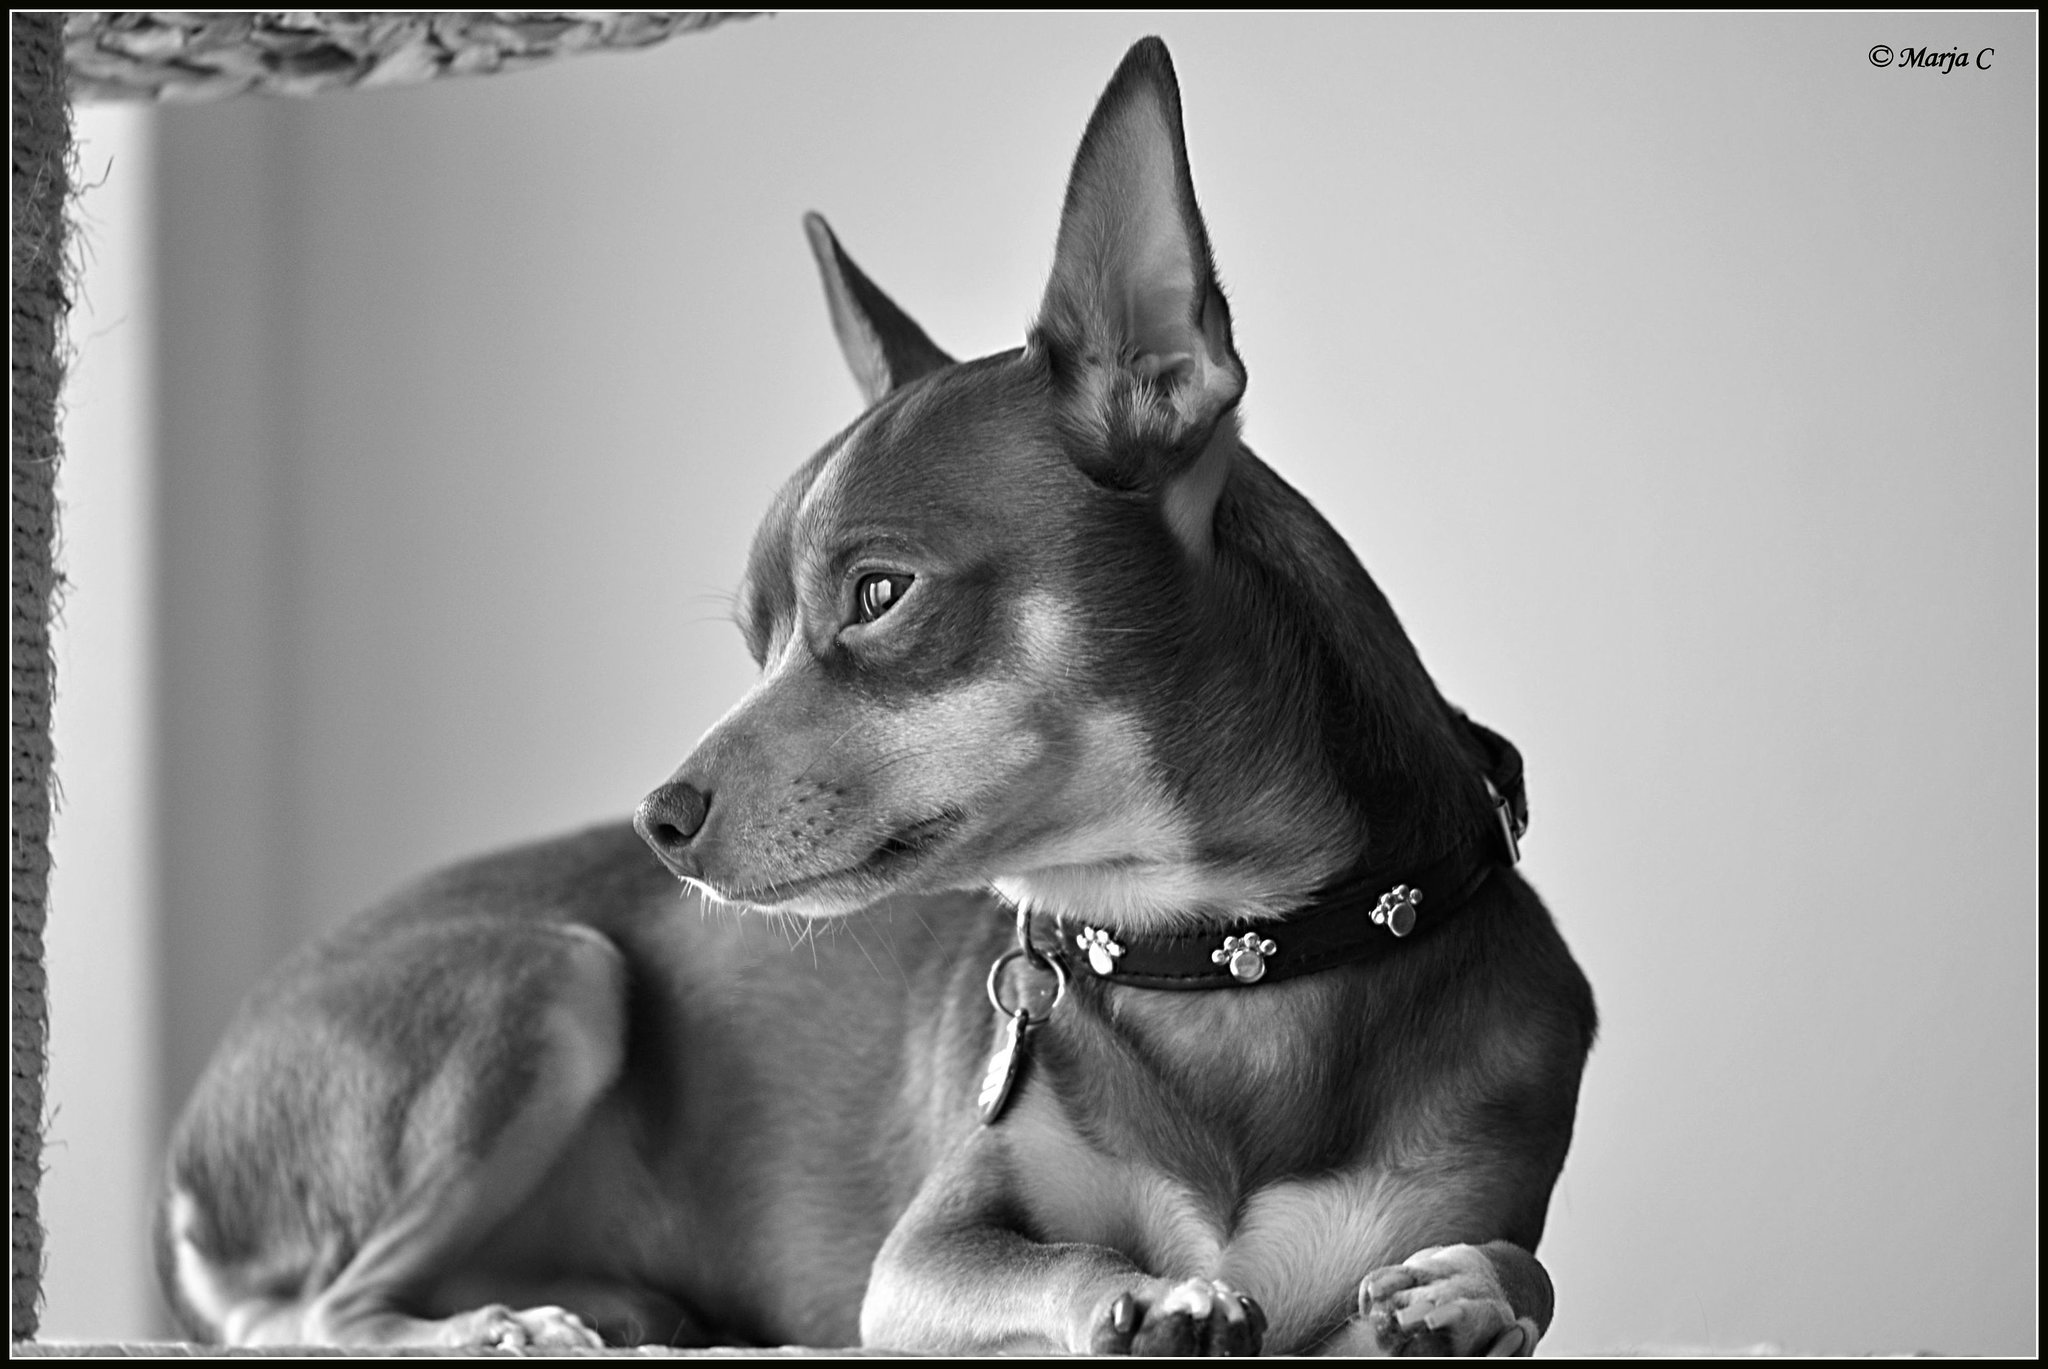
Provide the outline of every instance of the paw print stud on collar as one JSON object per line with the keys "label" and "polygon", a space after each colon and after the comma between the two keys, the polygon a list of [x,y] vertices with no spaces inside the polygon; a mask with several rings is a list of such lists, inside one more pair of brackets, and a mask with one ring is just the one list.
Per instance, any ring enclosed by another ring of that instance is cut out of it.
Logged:
{"label": "paw print stud on collar", "polygon": [[1250,984],[1262,979],[1266,970],[1265,960],[1278,950],[1277,944],[1270,940],[1263,940],[1254,932],[1237,937],[1226,937],[1221,949],[1211,952],[1212,964],[1227,964],[1232,976],[1241,983]]}
{"label": "paw print stud on collar", "polygon": [[1113,941],[1106,930],[1092,927],[1086,927],[1075,936],[1077,946],[1086,952],[1091,969],[1099,976],[1107,976],[1114,972],[1117,958],[1123,954],[1125,948]]}
{"label": "paw print stud on collar", "polygon": [[1385,926],[1397,938],[1407,936],[1414,928],[1417,916],[1416,907],[1423,899],[1422,891],[1398,883],[1392,890],[1382,895],[1378,904],[1370,914],[1371,921]]}

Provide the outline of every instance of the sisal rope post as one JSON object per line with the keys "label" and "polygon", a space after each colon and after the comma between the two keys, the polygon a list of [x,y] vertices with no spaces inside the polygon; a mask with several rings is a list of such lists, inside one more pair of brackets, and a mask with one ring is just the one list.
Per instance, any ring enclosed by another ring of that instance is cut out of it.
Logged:
{"label": "sisal rope post", "polygon": [[12,102],[12,470],[10,693],[11,770],[12,1036],[12,1341],[33,1338],[39,1321],[43,1244],[39,1207],[48,1022],[44,950],[52,786],[51,705],[54,687],[49,624],[59,581],[52,555],[56,529],[55,477],[60,454],[56,413],[63,372],[59,340],[68,302],[64,269],[71,123],[65,83],[62,14],[16,12],[11,16]]}

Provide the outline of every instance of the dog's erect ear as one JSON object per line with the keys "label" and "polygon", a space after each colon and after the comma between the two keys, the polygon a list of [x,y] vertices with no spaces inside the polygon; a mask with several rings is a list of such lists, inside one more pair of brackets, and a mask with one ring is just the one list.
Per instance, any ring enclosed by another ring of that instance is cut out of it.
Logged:
{"label": "dog's erect ear", "polygon": [[835,334],[866,402],[871,405],[911,381],[954,361],[860,271],[843,250],[823,217],[814,212],[804,215],[804,228],[820,270]]}
{"label": "dog's erect ear", "polygon": [[1072,406],[1115,459],[1164,462],[1164,469],[1091,472],[1130,485],[1153,485],[1182,473],[1207,450],[1219,420],[1233,409],[1244,388],[1244,369],[1235,351],[1228,308],[1215,277],[1208,236],[1194,196],[1183,133],[1178,85],[1167,49],[1158,38],[1145,38],[1130,49],[1098,103],[1082,140],[1067,190],[1052,273],[1035,330],[1035,340],[1050,351]]}

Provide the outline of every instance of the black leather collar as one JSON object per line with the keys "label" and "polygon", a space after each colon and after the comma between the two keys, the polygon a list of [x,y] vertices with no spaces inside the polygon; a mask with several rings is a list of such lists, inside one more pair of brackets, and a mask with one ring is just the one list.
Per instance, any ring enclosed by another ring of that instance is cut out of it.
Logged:
{"label": "black leather collar", "polygon": [[1515,864],[1528,815],[1521,756],[1511,742],[1460,714],[1464,727],[1486,756],[1485,780],[1498,823],[1497,839],[1466,846],[1397,880],[1369,870],[1343,878],[1316,895],[1304,908],[1279,920],[1240,923],[1183,934],[1138,934],[1047,919],[1038,933],[1055,941],[1062,959],[1109,983],[1162,990],[1238,988],[1271,983],[1380,956],[1435,929],[1469,904],[1495,871]]}

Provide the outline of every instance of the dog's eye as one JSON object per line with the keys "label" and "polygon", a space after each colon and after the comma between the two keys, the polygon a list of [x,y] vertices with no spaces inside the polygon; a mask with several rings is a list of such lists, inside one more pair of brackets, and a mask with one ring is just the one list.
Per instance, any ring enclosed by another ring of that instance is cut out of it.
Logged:
{"label": "dog's eye", "polygon": [[913,576],[893,573],[878,573],[863,576],[856,586],[857,621],[861,623],[872,622],[893,607],[912,582]]}

